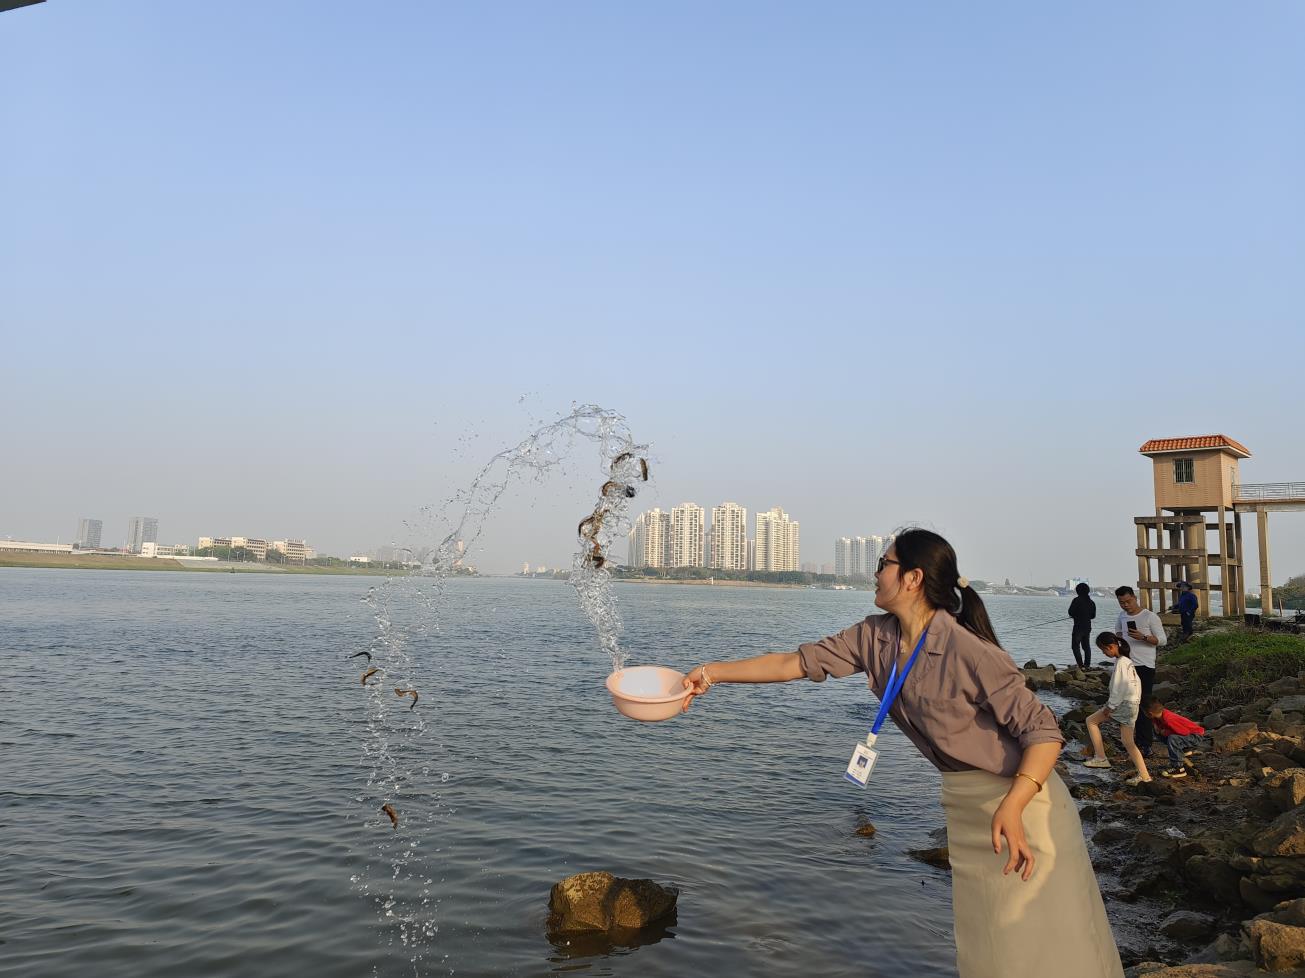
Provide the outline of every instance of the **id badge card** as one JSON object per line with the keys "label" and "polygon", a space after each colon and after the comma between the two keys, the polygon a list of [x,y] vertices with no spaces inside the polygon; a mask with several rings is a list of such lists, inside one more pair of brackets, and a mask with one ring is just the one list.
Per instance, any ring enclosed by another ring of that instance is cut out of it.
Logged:
{"label": "id badge card", "polygon": [[855,748],[845,774],[845,779],[863,787],[867,785],[879,756],[878,752],[862,742],[858,742]]}

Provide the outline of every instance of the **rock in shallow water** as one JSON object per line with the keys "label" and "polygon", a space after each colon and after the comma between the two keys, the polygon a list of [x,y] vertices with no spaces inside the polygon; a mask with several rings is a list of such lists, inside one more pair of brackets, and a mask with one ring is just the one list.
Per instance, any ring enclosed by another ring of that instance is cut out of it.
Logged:
{"label": "rock in shallow water", "polygon": [[949,856],[949,851],[947,845],[935,848],[908,850],[907,855],[916,860],[937,868],[950,871],[951,867]]}
{"label": "rock in shallow water", "polygon": [[646,927],[664,918],[675,910],[679,890],[644,879],[618,878],[607,872],[586,872],[573,875],[554,885],[550,894],[548,929],[554,933],[630,931]]}

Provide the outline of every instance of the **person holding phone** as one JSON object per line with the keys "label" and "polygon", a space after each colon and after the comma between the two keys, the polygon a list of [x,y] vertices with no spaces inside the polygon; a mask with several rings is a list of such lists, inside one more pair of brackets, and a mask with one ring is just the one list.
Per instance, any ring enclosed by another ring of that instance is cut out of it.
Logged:
{"label": "person holding phone", "polygon": [[[1121,610],[1117,620],[1115,632],[1118,637],[1127,641],[1131,648],[1131,658],[1141,684],[1141,702],[1147,702],[1151,697],[1154,683],[1158,649],[1166,643],[1167,635],[1160,618],[1155,612],[1142,607],[1133,589],[1125,585],[1116,589],[1115,593]],[[1134,730],[1136,747],[1144,758],[1149,756],[1155,737],[1153,725],[1145,712],[1139,711]]]}
{"label": "person holding phone", "polygon": [[[740,660],[709,662],[690,671],[684,679],[684,710],[719,685],[740,683],[819,682],[864,672],[884,711],[928,762],[939,770],[951,865],[955,939],[959,978],[1008,978],[1054,974],[1059,978],[1123,978],[1123,970],[1085,843],[1076,805],[1054,768],[1064,740],[1054,715],[1027,686],[1021,672],[1000,644],[980,596],[958,572],[956,553],[946,540],[930,530],[911,529],[899,535],[877,565],[874,604],[886,613],[871,615],[842,631],[789,652],[775,652]],[[868,782],[874,762],[858,745],[848,775],[860,765]],[[831,768],[830,777],[844,777],[840,766]]]}

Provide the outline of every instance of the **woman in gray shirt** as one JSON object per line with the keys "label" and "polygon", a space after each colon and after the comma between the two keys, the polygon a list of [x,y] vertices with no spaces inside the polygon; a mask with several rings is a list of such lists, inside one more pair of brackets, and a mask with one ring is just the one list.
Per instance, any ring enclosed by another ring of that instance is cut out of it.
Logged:
{"label": "woman in gray shirt", "polygon": [[947,819],[958,965],[961,978],[1008,978],[1015,975],[1056,974],[1058,978],[1120,978],[1123,970],[1086,849],[1076,806],[1054,769],[1063,740],[1054,716],[1026,686],[1022,675],[999,643],[980,597],[958,573],[955,552],[943,537],[926,529],[902,532],[878,564],[875,604],[884,611],[820,641],[801,645],[796,651],[701,665],[685,676],[685,709],[716,684],[780,682],[805,678],[818,682],[864,671],[875,694],[883,699],[892,675],[909,669],[888,712],[898,727],[943,775],[942,800]]}

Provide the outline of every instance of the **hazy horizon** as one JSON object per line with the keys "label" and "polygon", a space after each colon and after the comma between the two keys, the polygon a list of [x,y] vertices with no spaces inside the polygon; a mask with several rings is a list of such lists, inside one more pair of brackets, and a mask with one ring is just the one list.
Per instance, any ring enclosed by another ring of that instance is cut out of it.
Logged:
{"label": "hazy horizon", "polygon": [[[584,402],[619,411],[651,453],[655,477],[634,509],[738,501],[750,514],[779,505],[801,524],[802,562],[832,563],[834,540],[924,523],[952,539],[966,575],[995,581],[1124,583],[1136,578],[1134,516],[1153,512],[1151,462],[1136,451],[1147,438],[1223,433],[1250,447],[1243,482],[1305,482],[1300,385],[1305,367],[1305,125],[1299,113],[1305,7],[1169,3],[1054,9],[1032,4],[790,7],[786,5],[499,7],[263,5],[77,4],[56,0],[0,14],[0,122],[10,137],[0,174],[10,193],[1,229],[0,538],[71,541],[83,516],[103,520],[105,545],[123,541],[131,516],[158,517],[161,544],[227,534],[299,539],[339,557],[408,539],[497,452]],[[470,556],[488,572],[570,564],[577,521],[592,509],[603,472],[590,445],[552,479],[514,485]],[[1271,515],[1273,583],[1305,571],[1305,512]],[[1248,520],[1246,582],[1259,589],[1254,519]]]}

